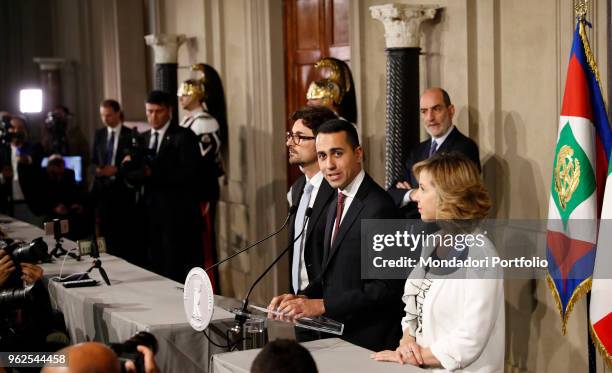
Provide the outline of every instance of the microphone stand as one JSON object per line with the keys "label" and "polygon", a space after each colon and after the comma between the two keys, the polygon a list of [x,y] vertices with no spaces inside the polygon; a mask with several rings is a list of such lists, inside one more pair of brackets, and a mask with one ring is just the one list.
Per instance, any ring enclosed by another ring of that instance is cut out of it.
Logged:
{"label": "microphone stand", "polygon": [[[208,274],[208,271],[224,263],[246,251],[256,246],[280,233],[280,232],[286,228],[292,215],[296,213],[299,207],[294,205],[289,208],[288,213],[281,227],[274,232],[252,244],[244,248],[224,259],[204,269]],[[230,343],[230,338],[227,334],[228,346],[228,350]],[[236,315],[236,319],[243,316]],[[243,325],[246,320],[246,316],[242,323]],[[242,329],[240,326],[240,330]]]}
{"label": "microphone stand", "polygon": [[281,227],[277,230],[264,238],[252,244],[222,260],[212,265],[205,269],[205,273],[212,269],[227,261],[248,250],[254,247],[276,235],[280,233],[287,225],[291,216],[297,212],[298,206],[291,206],[289,210],[288,214],[283,223]]}
{"label": "microphone stand", "polygon": [[244,300],[243,301],[243,305],[240,313],[235,316],[235,322],[234,326],[230,329],[232,333],[236,335],[240,335],[242,331],[243,326],[246,321],[248,317],[246,315],[249,302],[249,298],[252,292],[255,287],[284,255],[303,234],[306,226],[309,220],[312,213],[312,209],[310,206],[306,211],[303,225],[299,235],[294,238],[290,243],[277,257],[264,271],[254,282],[250,288]]}
{"label": "microphone stand", "polygon": [[105,270],[102,266],[102,262],[99,258],[99,250],[96,237],[94,236],[92,239],[90,256],[95,259],[94,260],[92,265],[87,271],[89,274],[92,270],[97,269],[105,282],[109,287],[111,284],[107,274]]}

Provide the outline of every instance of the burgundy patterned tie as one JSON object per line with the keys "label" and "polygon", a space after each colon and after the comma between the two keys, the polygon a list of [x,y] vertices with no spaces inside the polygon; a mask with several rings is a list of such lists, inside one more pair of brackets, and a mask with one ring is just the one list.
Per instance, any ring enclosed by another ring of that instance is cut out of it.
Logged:
{"label": "burgundy patterned tie", "polygon": [[332,244],[333,244],[338,234],[340,226],[340,224],[343,212],[344,203],[345,195],[341,192],[339,192],[338,195],[336,212],[335,225],[334,232],[332,240]]}

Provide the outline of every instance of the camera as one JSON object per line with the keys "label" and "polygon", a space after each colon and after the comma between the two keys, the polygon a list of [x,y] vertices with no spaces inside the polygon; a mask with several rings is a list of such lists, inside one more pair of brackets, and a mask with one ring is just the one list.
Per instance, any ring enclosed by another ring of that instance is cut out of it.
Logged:
{"label": "camera", "polygon": [[48,246],[41,236],[28,243],[22,243],[14,242],[5,246],[3,248],[11,258],[15,266],[18,267],[20,263],[28,263],[35,264],[40,262],[49,260],[48,250]]}
{"label": "camera", "polygon": [[12,126],[11,121],[12,117],[9,115],[5,115],[1,117],[0,122],[0,143],[5,144],[10,143],[12,139],[12,133],[9,131]]}
{"label": "camera", "polygon": [[56,111],[51,111],[47,113],[44,123],[45,123],[45,128],[49,134],[51,139],[52,153],[56,153],[64,155],[67,154],[67,146],[66,137],[67,123],[66,119],[64,115]]}
{"label": "camera", "polygon": [[129,183],[135,186],[143,185],[142,184],[145,178],[145,168],[151,161],[154,155],[152,151],[143,143],[143,140],[136,128],[134,128],[131,135],[130,146],[126,154],[130,157],[130,160],[122,163],[120,167],[120,172]]}
{"label": "camera", "polygon": [[13,309],[22,308],[32,303],[34,299],[32,294],[31,287],[25,288],[16,288],[1,290],[0,293],[0,309]]}
{"label": "camera", "polygon": [[132,361],[136,368],[136,373],[145,372],[144,361],[143,355],[137,350],[137,346],[140,345],[146,346],[152,350],[154,355],[157,353],[158,345],[156,337],[150,333],[143,331],[141,331],[123,343],[113,343],[108,346],[117,354],[120,363],[121,371],[125,373],[125,363],[128,361]]}

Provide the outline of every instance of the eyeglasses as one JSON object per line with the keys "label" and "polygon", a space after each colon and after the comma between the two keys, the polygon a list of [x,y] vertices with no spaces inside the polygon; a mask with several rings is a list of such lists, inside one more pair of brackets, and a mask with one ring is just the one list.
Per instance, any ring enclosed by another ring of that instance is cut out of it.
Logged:
{"label": "eyeglasses", "polygon": [[301,141],[315,140],[315,137],[311,136],[305,136],[297,134],[290,132],[286,132],[286,141],[287,141],[292,138],[292,142],[296,145],[299,145]]}

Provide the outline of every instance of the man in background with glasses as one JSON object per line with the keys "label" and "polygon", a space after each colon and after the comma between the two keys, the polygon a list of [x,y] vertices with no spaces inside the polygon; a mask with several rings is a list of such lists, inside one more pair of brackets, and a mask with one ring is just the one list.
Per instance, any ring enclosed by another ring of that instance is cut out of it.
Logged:
{"label": "man in background with glasses", "polygon": [[[303,174],[291,187],[287,196],[290,205],[299,207],[297,213],[291,217],[289,228],[289,239],[294,240],[303,231],[302,235],[295,240],[289,255],[289,264],[290,292],[297,295],[308,286],[320,273],[322,261],[323,240],[325,229],[325,212],[334,195],[333,190],[324,178],[319,168],[315,144],[315,131],[326,121],[337,118],[336,114],[328,108],[320,106],[309,106],[300,109],[293,113],[290,118],[294,123],[290,132],[286,132],[286,145],[288,149],[288,160],[291,165],[297,165]],[[313,339],[319,336],[299,332],[297,338],[303,341]],[[306,211],[309,206],[312,210],[309,221],[304,224]]]}

